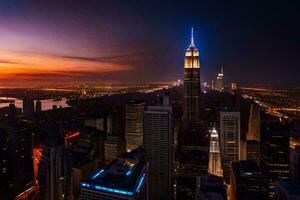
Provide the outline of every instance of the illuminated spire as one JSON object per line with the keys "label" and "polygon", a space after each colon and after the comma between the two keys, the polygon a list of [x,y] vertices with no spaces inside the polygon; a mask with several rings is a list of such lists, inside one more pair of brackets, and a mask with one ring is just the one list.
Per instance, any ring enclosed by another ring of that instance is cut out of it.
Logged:
{"label": "illuminated spire", "polygon": [[224,74],[223,68],[223,64],[221,67],[221,74]]}
{"label": "illuminated spire", "polygon": [[195,45],[194,44],[194,40],[193,27],[191,29],[191,42],[190,46],[194,47]]}

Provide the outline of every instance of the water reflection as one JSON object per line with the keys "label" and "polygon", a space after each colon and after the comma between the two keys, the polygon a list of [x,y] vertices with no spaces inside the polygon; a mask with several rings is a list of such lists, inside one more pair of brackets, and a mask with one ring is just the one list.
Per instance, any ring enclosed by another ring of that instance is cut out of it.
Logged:
{"label": "water reflection", "polygon": [[[67,99],[63,98],[59,100],[48,99],[44,100],[40,100],[42,104],[42,109],[43,111],[53,109],[53,106],[57,106],[58,109],[60,107],[65,108],[63,107],[68,107],[68,104],[66,103]],[[15,102],[11,102],[18,108],[22,108],[23,110],[23,106],[22,99],[13,98],[7,97],[0,97],[0,101],[2,100],[6,100],[13,101]],[[0,102],[0,108],[9,106],[10,102]],[[36,101],[35,102],[36,104]]]}

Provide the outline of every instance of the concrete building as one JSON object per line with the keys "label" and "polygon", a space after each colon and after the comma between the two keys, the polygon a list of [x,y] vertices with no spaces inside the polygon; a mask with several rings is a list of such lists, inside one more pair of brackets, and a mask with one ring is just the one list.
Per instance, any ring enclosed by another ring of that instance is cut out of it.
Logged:
{"label": "concrete building", "polygon": [[34,99],[30,97],[26,96],[25,96],[23,100],[23,111],[24,115],[31,115],[33,114],[35,109],[34,108]]}
{"label": "concrete building", "polygon": [[146,102],[142,100],[131,100],[126,104],[125,109],[125,130],[126,146],[126,150],[129,151],[143,145],[143,114],[146,107]]}
{"label": "concrete building", "polygon": [[258,165],[253,161],[247,161],[249,160],[245,161],[234,162],[231,164],[230,183],[230,199],[233,200],[237,200],[258,199],[267,199],[268,195],[267,188],[267,178],[266,176]]}
{"label": "concrete building", "polygon": [[217,74],[216,80],[216,84],[215,89],[221,92],[224,90],[224,74],[223,67],[222,65],[220,73]]}
{"label": "concrete building", "polygon": [[240,112],[220,112],[220,133],[221,151],[221,155],[223,170],[223,176],[226,183],[229,184],[230,178],[230,174],[231,162],[240,160]]}
{"label": "concrete building", "polygon": [[147,188],[148,180],[148,167],[147,163],[139,160],[133,159],[123,158],[121,159],[117,159],[113,161],[105,167],[97,170],[86,180],[81,183],[81,200],[93,200],[97,199],[106,200],[148,200],[148,192]]}
{"label": "concrete building", "polygon": [[71,180],[71,166],[72,168],[71,156],[64,147],[63,141],[58,138],[56,134],[52,134],[48,139],[47,144],[43,150],[42,156],[38,165],[38,179],[40,195],[40,200],[66,200],[73,199],[71,188],[72,181]]}
{"label": "concrete building", "polygon": [[218,176],[211,175],[207,175],[205,176],[201,176],[197,177],[197,183],[195,196],[195,200],[227,200],[227,198],[225,186],[222,178]]}
{"label": "concrete building", "polygon": [[172,195],[172,161],[173,163],[172,154],[173,137],[172,114],[172,107],[165,105],[163,106],[148,106],[147,110],[144,113],[144,148],[146,152],[146,159],[149,163],[149,200],[166,200],[171,199]]}
{"label": "concrete building", "polygon": [[221,176],[223,175],[222,171],[221,158],[220,147],[219,140],[219,136],[217,131],[215,127],[212,128],[210,135],[210,140],[209,159],[209,173],[214,175],[217,176]]}
{"label": "concrete building", "polygon": [[200,69],[199,52],[194,43],[193,30],[192,28],[191,42],[185,54],[184,73],[184,86],[183,109],[183,118],[184,128],[188,130],[191,129],[198,129],[200,121],[199,117],[200,111],[200,96],[201,92],[200,75]]}
{"label": "concrete building", "polygon": [[14,105],[10,104],[7,110],[5,110],[4,118],[0,117],[0,161],[0,199],[17,199],[20,197],[25,197],[28,193],[32,192],[34,184],[33,171],[33,166],[32,139],[32,131],[30,128],[30,123],[26,121],[19,120],[17,116],[17,111]]}
{"label": "concrete building", "polygon": [[293,145],[291,141],[290,144],[290,175],[291,179],[296,181],[300,181],[300,145],[298,144]]}
{"label": "concrete building", "polygon": [[126,152],[125,147],[126,146],[125,141],[120,138],[121,137],[113,136],[108,136],[104,143],[104,149],[105,165],[109,164],[112,160],[114,160],[119,157],[120,157]]}
{"label": "concrete building", "polygon": [[36,101],[35,112],[38,113],[42,111],[42,104],[40,100],[38,100]]}
{"label": "concrete building", "polygon": [[269,199],[274,199],[274,192],[275,182],[281,180],[285,180],[289,179],[290,175],[290,154],[289,156],[290,148],[289,142],[290,140],[290,133],[289,126],[280,122],[263,122],[261,129],[261,168],[265,171],[268,178],[268,187]]}

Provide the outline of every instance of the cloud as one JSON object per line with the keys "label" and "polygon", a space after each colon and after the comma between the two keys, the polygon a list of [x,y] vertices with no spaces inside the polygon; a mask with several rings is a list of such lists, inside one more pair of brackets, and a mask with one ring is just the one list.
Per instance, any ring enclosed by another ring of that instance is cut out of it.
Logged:
{"label": "cloud", "polygon": [[13,61],[5,60],[1,60],[0,58],[0,64],[21,64],[23,63]]}

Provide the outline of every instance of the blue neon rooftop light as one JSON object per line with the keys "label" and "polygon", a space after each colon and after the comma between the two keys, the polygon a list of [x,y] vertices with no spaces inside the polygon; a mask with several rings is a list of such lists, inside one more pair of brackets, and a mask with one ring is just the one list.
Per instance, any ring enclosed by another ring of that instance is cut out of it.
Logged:
{"label": "blue neon rooftop light", "polygon": [[102,169],[91,178],[94,179],[98,177],[98,176],[104,172],[104,169]]}
{"label": "blue neon rooftop light", "polygon": [[128,176],[134,171],[131,169],[129,169],[126,174],[126,176]]}
{"label": "blue neon rooftop light", "polygon": [[[82,182],[81,185],[82,187],[94,189],[102,191],[104,191],[119,194],[131,196],[135,195],[134,194],[134,192],[118,189],[108,187],[97,185],[91,184],[84,182]],[[140,190],[145,178],[145,174],[143,174],[139,181],[136,189],[135,191],[137,194]],[[100,170],[95,176],[99,173],[103,173],[104,170]]]}
{"label": "blue neon rooftop light", "polygon": [[144,180],[145,176],[145,174],[143,174],[143,175],[139,181],[138,185],[136,189],[136,192],[139,192],[141,186]]}
{"label": "blue neon rooftop light", "polygon": [[88,188],[104,191],[113,193],[126,195],[133,196],[134,194],[133,192],[117,189],[107,187],[96,185],[95,186],[93,185],[88,184],[83,182],[84,183],[81,183],[82,186]]}

